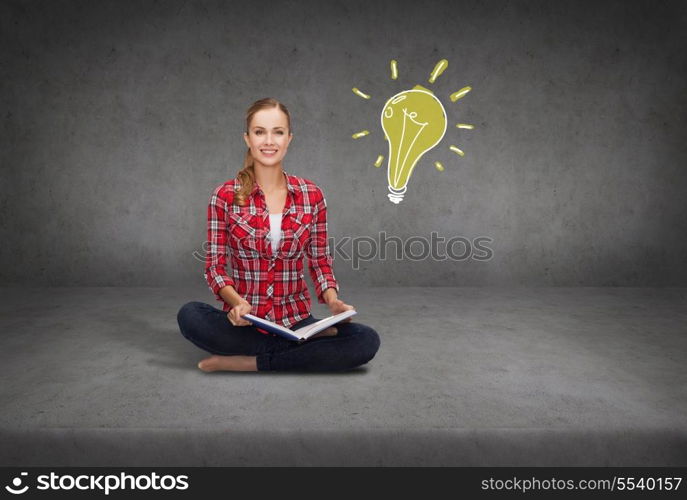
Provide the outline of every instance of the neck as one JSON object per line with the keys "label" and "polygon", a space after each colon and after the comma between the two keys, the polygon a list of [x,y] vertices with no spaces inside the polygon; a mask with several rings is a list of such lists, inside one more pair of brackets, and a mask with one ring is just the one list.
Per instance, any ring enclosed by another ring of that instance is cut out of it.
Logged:
{"label": "neck", "polygon": [[286,188],[286,180],[281,165],[272,166],[268,167],[255,164],[254,168],[256,181],[263,191],[267,192],[271,192]]}

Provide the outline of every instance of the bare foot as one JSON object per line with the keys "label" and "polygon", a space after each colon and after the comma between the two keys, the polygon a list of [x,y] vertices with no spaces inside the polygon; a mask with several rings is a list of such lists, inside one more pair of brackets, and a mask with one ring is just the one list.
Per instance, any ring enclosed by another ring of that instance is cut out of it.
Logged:
{"label": "bare foot", "polygon": [[238,355],[226,356],[214,355],[203,360],[198,363],[198,368],[203,371],[207,372],[222,371],[257,371],[257,362],[255,356],[248,356]]}
{"label": "bare foot", "polygon": [[323,336],[334,336],[338,334],[338,331],[336,327],[332,326],[333,327],[329,327],[322,331],[310,337],[311,339]]}

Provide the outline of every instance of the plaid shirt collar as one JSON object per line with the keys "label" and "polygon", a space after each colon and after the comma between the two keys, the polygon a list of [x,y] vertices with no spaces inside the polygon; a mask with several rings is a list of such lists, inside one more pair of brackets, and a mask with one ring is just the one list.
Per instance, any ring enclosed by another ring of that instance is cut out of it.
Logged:
{"label": "plaid shirt collar", "polygon": [[[298,178],[290,175],[283,171],[283,174],[286,180],[287,189],[290,195],[287,194],[285,205],[285,214],[291,214],[295,211],[297,206],[302,202],[302,187],[299,182]],[[247,200],[248,202],[248,209],[251,214],[259,214],[264,212],[263,217],[267,221],[267,216],[265,195],[259,185],[255,182]],[[235,189],[237,192],[242,184],[236,179]]]}

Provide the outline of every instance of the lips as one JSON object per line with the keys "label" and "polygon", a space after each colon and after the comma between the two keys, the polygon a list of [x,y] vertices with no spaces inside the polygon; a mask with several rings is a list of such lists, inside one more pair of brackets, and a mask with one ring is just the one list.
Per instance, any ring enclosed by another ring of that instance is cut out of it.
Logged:
{"label": "lips", "polygon": [[261,153],[266,156],[273,156],[275,153],[276,155],[277,150],[273,150],[265,149],[266,150],[260,149]]}

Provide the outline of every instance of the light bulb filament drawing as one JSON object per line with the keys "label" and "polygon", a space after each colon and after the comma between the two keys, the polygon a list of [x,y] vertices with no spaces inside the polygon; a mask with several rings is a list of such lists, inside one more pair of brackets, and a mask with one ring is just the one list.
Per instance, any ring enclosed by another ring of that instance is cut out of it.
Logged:
{"label": "light bulb filament drawing", "polygon": [[[398,167],[395,170],[392,185],[397,188],[402,175],[406,171],[409,178],[415,165],[414,163],[411,167],[406,168],[408,157],[418,137],[427,125],[427,122],[421,123],[414,120],[417,115],[416,111],[409,113],[406,108],[402,109],[404,116],[403,125],[396,163]],[[415,133],[409,130],[415,126]],[[405,154],[402,160],[400,157],[405,151]],[[410,120],[412,126],[407,125]]]}

